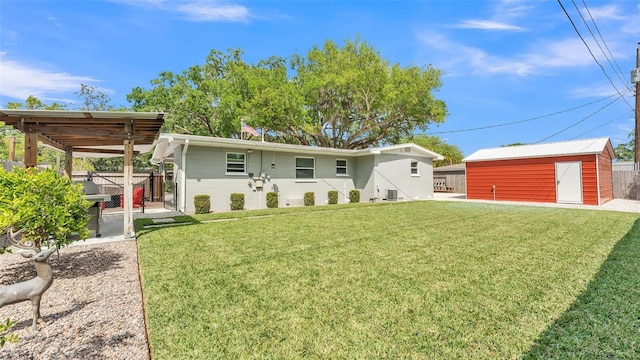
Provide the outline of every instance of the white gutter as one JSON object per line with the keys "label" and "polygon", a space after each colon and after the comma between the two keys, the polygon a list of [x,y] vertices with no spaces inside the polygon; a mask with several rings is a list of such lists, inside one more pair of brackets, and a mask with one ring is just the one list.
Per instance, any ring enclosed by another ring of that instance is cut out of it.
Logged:
{"label": "white gutter", "polygon": [[187,152],[189,145],[189,139],[186,139],[184,145],[182,153],[182,162],[181,166],[182,170],[181,183],[181,207],[180,211],[185,212],[186,210],[186,173]]}

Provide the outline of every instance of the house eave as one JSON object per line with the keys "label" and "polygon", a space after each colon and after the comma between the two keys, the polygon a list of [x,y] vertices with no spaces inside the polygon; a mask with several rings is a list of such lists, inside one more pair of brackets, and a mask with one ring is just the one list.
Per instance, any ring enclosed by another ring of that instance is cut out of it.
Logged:
{"label": "house eave", "polygon": [[409,149],[409,152],[416,155],[431,158],[435,160],[443,160],[443,156],[414,144],[407,144],[395,145],[387,147],[354,150],[350,149],[342,149],[275,143],[223,138],[177,134],[160,134],[159,142],[154,151],[152,158],[152,162],[157,163],[168,160],[176,146],[183,144],[188,140],[190,145],[208,147],[223,147],[233,149],[238,149],[258,151],[274,151],[310,155],[329,155],[355,157],[359,157],[384,153],[401,153],[400,149]]}

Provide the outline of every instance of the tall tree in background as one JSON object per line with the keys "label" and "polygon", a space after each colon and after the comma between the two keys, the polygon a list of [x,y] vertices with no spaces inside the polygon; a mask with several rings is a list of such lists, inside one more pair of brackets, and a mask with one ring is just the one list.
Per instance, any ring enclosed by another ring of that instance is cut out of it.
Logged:
{"label": "tall tree in background", "polygon": [[426,130],[429,124],[445,122],[446,110],[445,102],[434,99],[432,92],[440,87],[440,71],[430,66],[422,68],[414,66],[404,67],[397,64],[390,65],[371,45],[358,39],[346,41],[342,48],[328,39],[321,48],[313,47],[305,57],[294,55],[291,61],[296,74],[293,80],[305,98],[306,117],[299,119],[294,135],[301,144],[339,148],[359,149],[384,143],[397,143],[399,139],[409,136],[417,129]]}
{"label": "tall tree in background", "polygon": [[446,159],[434,161],[434,166],[436,167],[462,163],[464,157],[462,151],[457,146],[448,144],[439,137],[437,136],[431,136],[420,134],[405,139],[401,142],[411,142],[442,155]]}
{"label": "tall tree in background", "polygon": [[247,114],[242,106],[248,104],[249,90],[249,72],[250,66],[242,60],[242,53],[240,49],[231,50],[226,54],[213,50],[207,57],[204,65],[198,65],[192,66],[180,74],[175,74],[171,72],[162,72],[158,78],[151,81],[153,87],[149,91],[136,86],[127,97],[136,111],[163,111],[168,112],[164,126],[163,131],[186,132],[191,134],[224,137],[238,136],[240,131],[240,122]]}
{"label": "tall tree in background", "polygon": [[629,135],[629,141],[625,143],[619,143],[614,149],[615,156],[616,160],[623,161],[634,161],[635,137],[635,133],[633,130]]}
{"label": "tall tree in background", "polygon": [[81,101],[81,105],[79,106],[79,110],[88,111],[109,111],[114,110],[114,106],[111,103],[111,97],[107,94],[100,90],[96,87],[87,85],[85,84],[81,84],[81,88],[79,92],[74,93],[79,99]]}
{"label": "tall tree in background", "polygon": [[417,129],[426,130],[429,124],[443,122],[446,115],[445,103],[434,98],[432,92],[440,87],[440,71],[431,67],[403,67],[397,64],[390,65],[372,46],[357,39],[346,41],[342,48],[332,41],[326,41],[323,47],[314,47],[305,56],[293,55],[289,60],[291,73],[288,73],[285,59],[274,57],[250,65],[243,61],[241,49],[231,50],[226,54],[214,50],[209,54],[204,65],[191,67],[178,75],[168,72],[161,73],[159,78],[152,80],[152,89],[134,88],[127,98],[136,110],[163,110],[169,113],[163,130],[221,137],[239,137],[240,121],[264,129],[269,140],[315,146],[357,149],[388,143],[395,143],[401,138],[409,136]]}

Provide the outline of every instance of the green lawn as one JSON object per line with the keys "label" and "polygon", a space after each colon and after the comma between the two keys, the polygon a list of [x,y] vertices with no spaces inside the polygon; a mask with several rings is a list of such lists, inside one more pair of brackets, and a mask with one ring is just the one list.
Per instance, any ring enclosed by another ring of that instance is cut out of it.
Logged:
{"label": "green lawn", "polygon": [[640,354],[640,227],[639,214],[455,202],[408,202],[354,206],[329,206],[277,210],[277,217],[269,211],[212,214],[196,217],[200,221],[239,216],[237,221],[202,222],[197,224],[137,231],[144,296],[153,359],[284,358],[502,359],[539,358],[637,358]]}

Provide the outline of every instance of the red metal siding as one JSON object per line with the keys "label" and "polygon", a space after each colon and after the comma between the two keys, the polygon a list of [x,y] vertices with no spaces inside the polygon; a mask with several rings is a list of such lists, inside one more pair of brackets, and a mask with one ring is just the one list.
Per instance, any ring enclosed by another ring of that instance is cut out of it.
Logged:
{"label": "red metal siding", "polygon": [[598,159],[599,173],[600,195],[601,204],[602,204],[613,199],[613,183],[612,162],[613,150],[609,143],[606,150],[603,153],[599,154]]}
{"label": "red metal siding", "polygon": [[[467,190],[467,198],[472,199],[511,201],[556,202],[555,162],[582,161],[582,171],[583,203],[598,205],[598,182],[596,168],[596,155],[582,155],[580,156],[573,156],[521,159],[474,162],[466,162]],[[492,190],[495,184],[495,195]]]}

